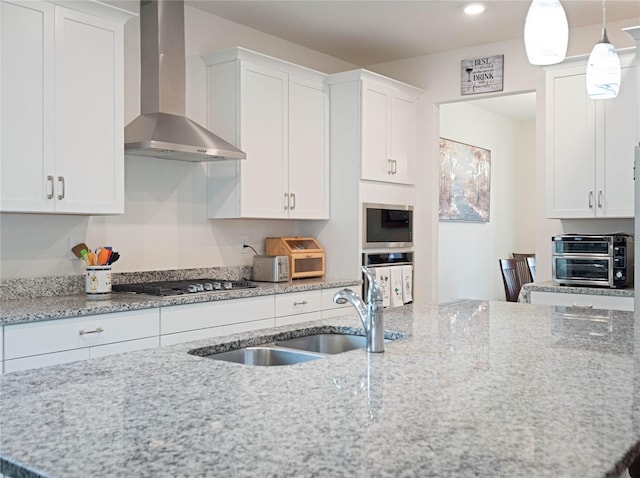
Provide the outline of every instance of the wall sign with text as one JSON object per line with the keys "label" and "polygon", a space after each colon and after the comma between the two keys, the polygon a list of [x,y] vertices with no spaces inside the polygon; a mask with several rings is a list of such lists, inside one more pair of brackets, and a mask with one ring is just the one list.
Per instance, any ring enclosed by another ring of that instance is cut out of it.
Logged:
{"label": "wall sign with text", "polygon": [[464,95],[491,92],[503,91],[503,85],[504,55],[496,55],[487,57],[472,59],[461,60],[461,94]]}

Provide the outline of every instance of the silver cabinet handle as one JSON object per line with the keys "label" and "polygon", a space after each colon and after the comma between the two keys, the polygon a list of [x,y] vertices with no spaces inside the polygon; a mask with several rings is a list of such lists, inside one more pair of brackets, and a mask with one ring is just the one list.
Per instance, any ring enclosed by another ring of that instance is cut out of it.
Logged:
{"label": "silver cabinet handle", "polygon": [[296,302],[294,300],[293,305],[296,306],[301,305],[305,305],[309,303],[305,300],[306,301]]}
{"label": "silver cabinet handle", "polygon": [[290,210],[294,210],[296,207],[296,194],[294,193],[290,193],[291,204],[293,204],[290,206]]}
{"label": "silver cabinet handle", "polygon": [[588,204],[589,208],[593,208],[593,191],[589,191],[589,197]]}
{"label": "silver cabinet handle", "polygon": [[82,335],[100,333],[104,331],[105,330],[101,327],[97,327],[96,329],[92,330],[85,331],[84,329],[79,330],[79,335]]}
{"label": "silver cabinet handle", "polygon": [[47,195],[47,199],[52,199],[54,196],[54,178],[52,175],[48,175],[47,177],[47,181],[49,184],[50,189]]}
{"label": "silver cabinet handle", "polygon": [[393,174],[393,160],[389,158],[388,161],[388,169],[387,173],[389,174]]}
{"label": "silver cabinet handle", "polygon": [[603,194],[602,190],[599,190],[598,193],[598,206],[599,208],[603,208]]}
{"label": "silver cabinet handle", "polygon": [[582,305],[573,303],[575,304],[572,304],[572,307],[576,308],[591,309],[593,308],[593,305],[589,304]]}
{"label": "silver cabinet handle", "polygon": [[397,160],[393,159],[392,162],[392,174],[397,174]]}
{"label": "silver cabinet handle", "polygon": [[284,193],[284,210],[288,210],[289,208],[289,195],[288,193]]}
{"label": "silver cabinet handle", "polygon": [[64,199],[65,195],[65,181],[63,176],[58,176],[58,181],[61,186],[61,191],[58,196],[59,201],[60,200]]}

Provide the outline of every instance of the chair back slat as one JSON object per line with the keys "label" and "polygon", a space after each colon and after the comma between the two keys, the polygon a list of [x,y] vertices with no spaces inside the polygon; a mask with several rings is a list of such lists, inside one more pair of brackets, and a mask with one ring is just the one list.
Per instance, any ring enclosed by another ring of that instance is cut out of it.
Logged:
{"label": "chair back slat", "polygon": [[517,262],[516,259],[499,259],[499,263],[505,290],[505,297],[508,302],[517,302],[521,286],[520,280],[518,276]]}
{"label": "chair back slat", "polygon": [[520,282],[521,285],[535,281],[532,274],[527,261],[530,257],[535,257],[535,254],[531,253],[512,253],[513,259],[517,260],[517,271]]}
{"label": "chair back slat", "polygon": [[535,256],[530,256],[532,257],[527,257],[527,263],[530,273],[532,279],[535,283],[536,277],[536,260]]}

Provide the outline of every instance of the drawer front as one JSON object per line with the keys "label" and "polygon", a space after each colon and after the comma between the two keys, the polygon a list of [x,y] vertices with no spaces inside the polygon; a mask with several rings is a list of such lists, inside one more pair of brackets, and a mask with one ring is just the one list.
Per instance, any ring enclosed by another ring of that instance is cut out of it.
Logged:
{"label": "drawer front", "polygon": [[349,303],[343,304],[337,304],[333,301],[333,297],[335,293],[346,288],[349,288],[353,290],[357,293],[358,286],[351,286],[349,287],[343,287],[327,289],[323,289],[321,292],[322,300],[322,310],[353,307]]}
{"label": "drawer front", "polygon": [[89,348],[83,348],[81,349],[69,350],[61,352],[38,355],[10,360],[5,360],[5,373],[8,373],[60,364],[84,360],[88,360],[90,355]]}
{"label": "drawer front", "polygon": [[291,315],[279,317],[276,317],[275,321],[275,325],[278,326],[290,325],[312,321],[321,319],[321,311],[312,312],[301,314]]}
{"label": "drawer front", "polygon": [[160,336],[160,345],[165,346],[188,342],[203,339],[228,335],[262,329],[274,327],[274,318],[266,319],[208,328],[164,335]]}
{"label": "drawer front", "polygon": [[90,359],[123,353],[159,347],[159,336],[152,337],[109,344],[89,348],[90,355]]}
{"label": "drawer front", "polygon": [[556,305],[611,310],[634,311],[634,297],[628,297],[606,296],[596,295],[574,294],[537,291],[531,291],[531,303],[536,304]]}
{"label": "drawer front", "polygon": [[321,290],[314,290],[310,291],[283,294],[275,295],[275,316],[280,317],[318,311],[321,310]]}
{"label": "drawer front", "polygon": [[225,300],[205,303],[163,307],[160,313],[160,333],[163,335],[234,324],[264,319],[274,319],[274,296],[261,296],[256,298]]}
{"label": "drawer front", "polygon": [[353,316],[356,322],[354,323],[360,323],[356,310],[352,306],[348,306],[351,308],[342,307],[333,309],[322,310],[321,314],[321,318],[324,319],[339,317],[349,316],[349,315]]}
{"label": "drawer front", "polygon": [[90,347],[100,345],[155,336],[159,336],[159,308],[140,311],[123,312],[24,324],[5,326],[4,343],[5,360],[36,355]]}

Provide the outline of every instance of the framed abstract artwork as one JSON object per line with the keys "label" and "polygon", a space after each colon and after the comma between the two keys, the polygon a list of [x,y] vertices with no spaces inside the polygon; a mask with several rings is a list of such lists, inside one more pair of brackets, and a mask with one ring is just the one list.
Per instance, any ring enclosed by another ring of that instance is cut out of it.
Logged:
{"label": "framed abstract artwork", "polygon": [[440,137],[439,146],[440,178],[439,205],[439,221],[484,222],[489,222],[490,210],[491,150],[458,142]]}

